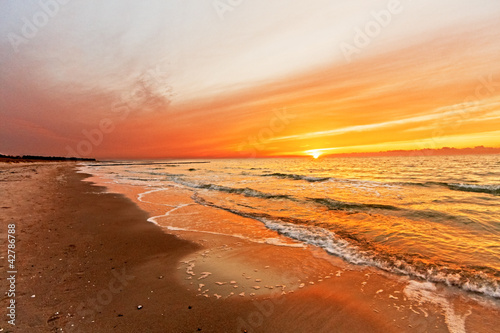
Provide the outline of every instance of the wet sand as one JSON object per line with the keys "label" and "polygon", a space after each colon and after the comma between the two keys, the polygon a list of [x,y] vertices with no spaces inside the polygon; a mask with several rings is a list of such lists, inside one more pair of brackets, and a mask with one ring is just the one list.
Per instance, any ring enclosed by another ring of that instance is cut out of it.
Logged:
{"label": "wet sand", "polygon": [[[407,278],[386,274],[372,268],[349,265],[312,247],[276,246],[218,234],[173,230],[166,227],[184,221],[196,223],[200,226],[209,225],[211,221],[240,219],[232,214],[193,204],[176,210],[156,221],[158,225],[147,221],[159,207],[135,199],[145,190],[138,188],[121,189],[127,196],[111,193],[104,188],[82,180],[87,176],[76,172],[74,163],[24,163],[15,165],[1,164],[0,187],[2,199],[0,218],[3,226],[16,223],[16,262],[17,268],[16,327],[9,325],[4,314],[0,326],[4,332],[328,332],[494,332],[498,323],[499,311],[462,296],[461,292],[438,286],[443,298],[431,298],[437,293],[420,282],[409,282]],[[2,248],[1,268],[3,281],[6,277],[6,226],[0,232]],[[185,200],[187,194],[173,190],[166,199],[173,203]],[[5,309],[9,300],[3,296],[0,306]]]}

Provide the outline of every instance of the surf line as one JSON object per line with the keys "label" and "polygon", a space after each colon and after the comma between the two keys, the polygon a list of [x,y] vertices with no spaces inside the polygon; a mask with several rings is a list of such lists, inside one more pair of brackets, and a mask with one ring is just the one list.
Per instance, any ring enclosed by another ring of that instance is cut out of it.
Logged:
{"label": "surf line", "polygon": [[181,208],[188,206],[193,205],[192,203],[188,203],[186,204],[181,204],[177,206],[166,212],[165,214],[152,217],[148,218],[147,221],[153,223],[157,225],[159,225],[156,221],[157,218],[164,217],[171,215],[169,214]]}
{"label": "surf line", "polygon": [[137,199],[141,202],[146,203],[159,205],[171,207],[175,208],[176,206],[160,203],[157,203],[144,200],[143,199],[144,196],[152,193],[164,191],[168,190],[168,188],[160,188],[162,189],[157,189],[148,191],[138,194]]}

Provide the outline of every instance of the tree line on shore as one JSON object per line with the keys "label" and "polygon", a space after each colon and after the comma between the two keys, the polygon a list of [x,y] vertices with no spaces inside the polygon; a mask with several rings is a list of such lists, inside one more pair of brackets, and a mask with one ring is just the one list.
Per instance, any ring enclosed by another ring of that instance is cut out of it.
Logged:
{"label": "tree line on shore", "polygon": [[88,158],[66,157],[48,156],[26,155],[18,156],[6,155],[0,154],[0,159],[2,160],[23,161],[96,161],[96,159],[92,158]]}

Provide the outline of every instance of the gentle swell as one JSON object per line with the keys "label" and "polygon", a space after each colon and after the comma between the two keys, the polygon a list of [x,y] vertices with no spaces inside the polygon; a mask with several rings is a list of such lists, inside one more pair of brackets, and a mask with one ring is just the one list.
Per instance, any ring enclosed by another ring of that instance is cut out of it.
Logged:
{"label": "gentle swell", "polygon": [[266,177],[274,177],[284,179],[300,180],[304,180],[310,182],[319,182],[326,181],[332,179],[329,177],[317,177],[301,175],[294,174],[278,173],[273,173],[269,174],[264,174],[259,176]]}
{"label": "gentle swell", "polygon": [[[424,187],[435,186],[443,186],[456,191],[472,192],[485,193],[496,195],[500,195],[500,185],[496,184],[479,185],[473,184],[461,184],[441,182],[436,182],[431,181],[422,183],[416,182],[412,182],[380,183],[380,185],[399,185],[420,186]],[[351,180],[343,179],[338,179],[331,177],[316,177],[303,175],[282,173],[273,173],[269,174],[263,174],[259,176],[264,177],[272,177],[284,179],[299,180],[304,180],[310,182],[322,182],[330,180],[333,180],[349,182]]]}
{"label": "gentle swell", "polygon": [[460,184],[456,183],[436,182],[428,181],[430,182],[417,183],[419,182],[411,182],[395,183],[400,185],[419,186],[424,187],[439,186],[446,187],[451,190],[458,191],[469,192],[486,193],[494,195],[500,195],[500,185],[496,184],[486,184],[482,185],[472,184]]}
{"label": "gentle swell", "polygon": [[500,185],[484,185],[462,184],[447,184],[447,187],[451,189],[452,190],[458,191],[471,192],[486,193],[496,195],[500,195]]}
{"label": "gentle swell", "polygon": [[[388,215],[397,214],[415,220],[429,219],[435,221],[440,222],[445,220],[450,221],[454,221],[466,224],[474,222],[465,216],[456,216],[437,211],[429,210],[416,210],[406,209],[390,205],[367,203],[344,202],[328,198],[307,198],[307,200],[316,204],[324,206],[330,210],[339,211],[345,211],[351,213],[356,213],[369,212],[376,210],[383,214]],[[202,189],[222,192],[264,199],[283,199],[297,202],[299,199],[290,195],[267,193],[256,190],[248,187],[242,188],[235,188],[212,184],[200,184],[187,182],[178,178],[174,178],[173,182],[196,189]]]}
{"label": "gentle swell", "polygon": [[200,189],[204,189],[229,193],[243,195],[249,197],[254,197],[266,199],[285,199],[294,200],[293,197],[286,195],[274,194],[266,193],[246,187],[244,188],[235,188],[218,185],[212,184],[199,184],[191,183],[178,179],[174,179],[175,182],[182,185],[192,188]]}
{"label": "gentle swell", "polygon": [[429,281],[443,283],[449,286],[455,286],[465,290],[480,293],[500,299],[500,272],[490,267],[471,267],[463,266],[451,268],[446,263],[440,264],[435,262],[431,264],[426,262],[425,258],[420,258],[416,256],[410,256],[399,253],[389,253],[381,250],[374,244],[344,232],[335,232],[319,227],[311,226],[311,221],[288,217],[276,216],[264,213],[256,213],[244,212],[231,208],[220,206],[201,198],[195,193],[192,197],[194,201],[200,204],[224,210],[240,216],[254,219],[263,223],[266,227],[292,239],[323,248],[328,253],[339,257],[353,264],[373,266],[394,273],[408,275]]}
{"label": "gentle swell", "polygon": [[350,211],[355,210],[359,211],[363,211],[375,209],[389,210],[396,211],[401,209],[397,207],[389,205],[377,204],[372,204],[354,203],[339,201],[327,198],[310,198],[310,200],[318,204],[323,205],[332,210]]}

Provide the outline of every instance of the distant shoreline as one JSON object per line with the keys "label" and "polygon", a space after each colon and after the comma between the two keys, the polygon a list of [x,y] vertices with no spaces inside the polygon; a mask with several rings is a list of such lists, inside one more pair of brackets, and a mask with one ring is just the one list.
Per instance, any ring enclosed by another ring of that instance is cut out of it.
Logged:
{"label": "distant shoreline", "polygon": [[74,161],[97,161],[93,158],[88,158],[66,157],[44,156],[25,155],[21,156],[16,156],[4,155],[0,154],[0,162],[12,163],[27,162],[51,162]]}

